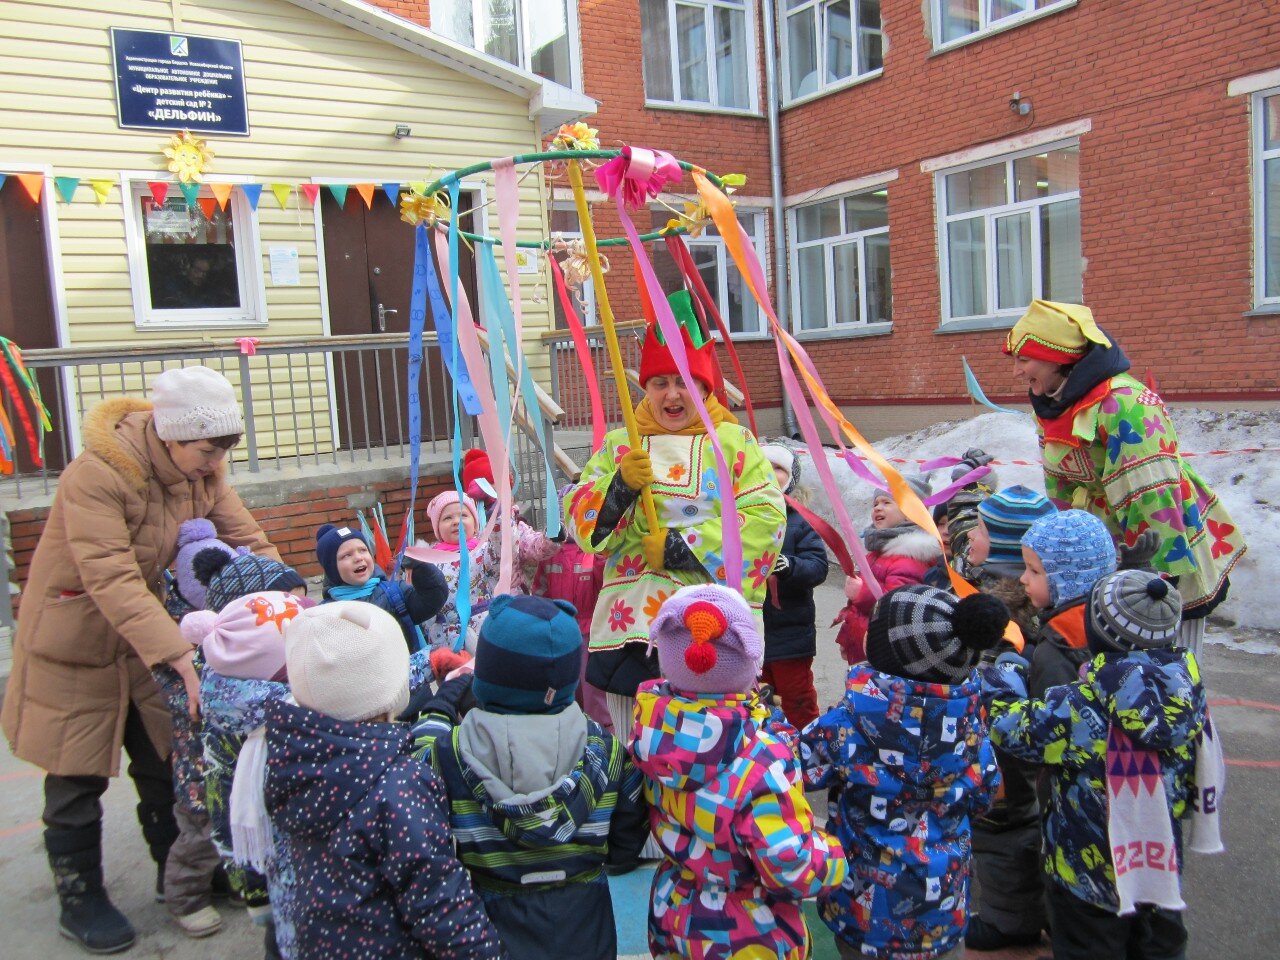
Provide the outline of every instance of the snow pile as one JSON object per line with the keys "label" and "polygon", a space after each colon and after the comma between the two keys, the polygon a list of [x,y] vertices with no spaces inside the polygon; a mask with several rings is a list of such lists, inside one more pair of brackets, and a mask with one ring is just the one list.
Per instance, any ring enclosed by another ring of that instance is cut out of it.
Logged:
{"label": "snow pile", "polygon": [[[1214,615],[1241,627],[1280,631],[1280,579],[1271,574],[1280,562],[1280,452],[1188,457],[1188,462],[1219,496],[1250,548],[1233,572],[1230,599]],[[995,457],[999,488],[1020,484],[1044,492],[1036,432],[1031,418],[991,412],[968,420],[943,422],[910,434],[881,440],[875,446],[887,458],[928,459],[945,456],[961,457],[968,449],[978,447]],[[1280,411],[1216,411],[1188,408],[1170,410],[1183,451],[1194,453],[1257,447],[1280,449]],[[850,471],[835,450],[827,456],[853,525],[860,533],[869,523],[873,488]],[[776,441],[795,447],[800,455],[799,488],[814,510],[835,525],[835,517],[806,451],[789,441]],[[950,469],[941,469],[929,475],[934,490],[950,484]],[[906,477],[919,473],[916,463],[894,464]],[[1029,467],[1010,464],[1014,460],[1028,461]]]}

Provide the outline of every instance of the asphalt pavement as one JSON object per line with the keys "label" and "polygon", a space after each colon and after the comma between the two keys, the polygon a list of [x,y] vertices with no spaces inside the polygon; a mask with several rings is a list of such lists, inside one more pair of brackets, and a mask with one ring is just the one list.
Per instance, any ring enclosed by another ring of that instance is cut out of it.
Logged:
{"label": "asphalt pavement", "polygon": [[[1203,661],[1215,720],[1221,732],[1229,767],[1223,817],[1226,853],[1213,856],[1188,854],[1184,890],[1190,934],[1189,960],[1261,960],[1280,952],[1280,915],[1274,906],[1280,841],[1280,637],[1253,636],[1244,651],[1224,638],[1207,646]],[[8,960],[62,960],[87,956],[56,933],[57,904],[43,849],[39,816],[42,803],[42,772],[16,759],[0,744],[0,956]],[[105,797],[105,859],[108,888],[117,906],[129,916],[139,933],[138,943],[124,956],[149,960],[194,960],[208,958],[252,960],[262,956],[261,933],[240,910],[226,908],[224,930],[208,940],[189,940],[152,898],[155,873],[133,814],[137,799],[128,778],[114,781]],[[833,642],[824,642],[814,671],[824,707],[841,695],[845,669]],[[629,948],[643,942],[644,909],[619,909],[620,941]],[[819,592],[820,635],[844,600],[834,582]],[[1028,960],[1049,950],[995,953],[970,953],[970,957],[994,960]],[[822,957],[829,934],[820,926],[814,931]],[[635,900],[634,881],[625,886],[628,904]]]}

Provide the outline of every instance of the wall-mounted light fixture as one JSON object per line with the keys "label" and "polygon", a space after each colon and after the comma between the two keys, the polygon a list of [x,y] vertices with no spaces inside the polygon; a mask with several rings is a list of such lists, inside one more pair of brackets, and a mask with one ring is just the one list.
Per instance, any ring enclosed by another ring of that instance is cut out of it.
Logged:
{"label": "wall-mounted light fixture", "polygon": [[405,124],[397,124],[394,129],[394,133],[393,134],[396,139],[405,139],[411,135],[411,129],[409,125]]}
{"label": "wall-mounted light fixture", "polygon": [[1009,107],[1010,111],[1020,116],[1026,116],[1030,114],[1033,108],[1032,102],[1029,98],[1025,98],[1016,90],[1012,95],[1009,102]]}

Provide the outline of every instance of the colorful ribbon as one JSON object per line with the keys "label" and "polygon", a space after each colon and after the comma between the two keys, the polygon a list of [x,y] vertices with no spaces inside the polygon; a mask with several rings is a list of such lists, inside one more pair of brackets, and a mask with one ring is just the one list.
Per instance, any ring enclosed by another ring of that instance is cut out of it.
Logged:
{"label": "colorful ribbon", "polygon": [[602,448],[606,422],[598,378],[592,362],[586,333],[567,288],[562,271],[555,256],[548,251],[547,255],[556,290],[571,333],[576,353],[588,391],[592,423],[592,450],[597,451]]}
{"label": "colorful ribbon", "polygon": [[981,387],[967,360],[967,357],[962,356],[962,365],[967,390],[972,399],[984,406],[996,412],[1016,415],[1024,417],[1029,416],[1022,411],[1017,410],[999,405],[988,399]]}
{"label": "colorful ribbon", "polygon": [[623,145],[620,155],[597,168],[594,172],[599,187],[607,196],[616,198],[629,210],[639,209],[661,193],[668,184],[677,183],[682,179],[682,171],[678,162],[670,153]]}

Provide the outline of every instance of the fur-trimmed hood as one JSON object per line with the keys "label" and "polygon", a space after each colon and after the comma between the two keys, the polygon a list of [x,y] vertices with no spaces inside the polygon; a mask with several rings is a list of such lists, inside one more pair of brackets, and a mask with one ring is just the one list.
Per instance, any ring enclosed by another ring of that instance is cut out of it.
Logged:
{"label": "fur-trimmed hood", "polygon": [[[132,488],[141,489],[146,485],[151,464],[145,436],[153,406],[151,402],[135,398],[122,397],[103,401],[90,410],[83,422],[82,432],[85,450],[94,454],[122,475]],[[134,421],[126,425],[127,420]]]}
{"label": "fur-trimmed hood", "polygon": [[926,531],[913,524],[905,524],[898,527],[875,531],[879,536],[871,538],[866,547],[884,556],[897,556],[930,563],[942,556],[942,548],[938,541]]}

